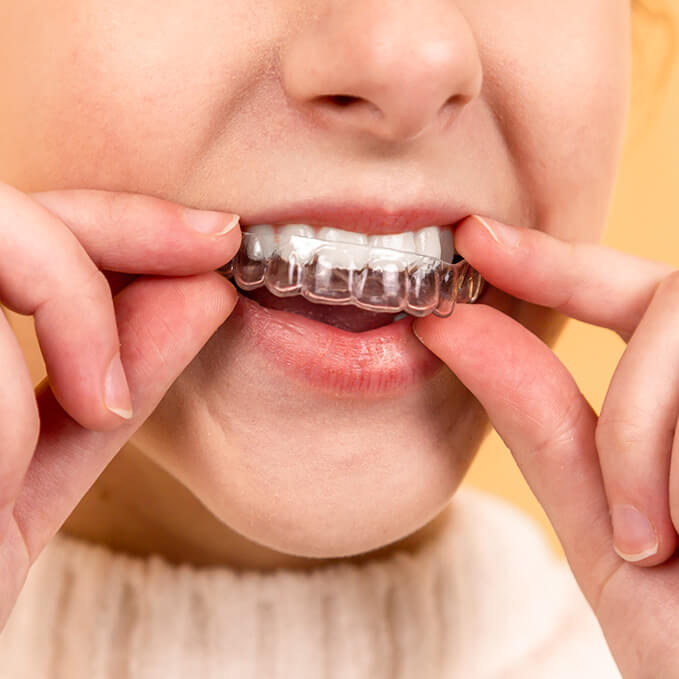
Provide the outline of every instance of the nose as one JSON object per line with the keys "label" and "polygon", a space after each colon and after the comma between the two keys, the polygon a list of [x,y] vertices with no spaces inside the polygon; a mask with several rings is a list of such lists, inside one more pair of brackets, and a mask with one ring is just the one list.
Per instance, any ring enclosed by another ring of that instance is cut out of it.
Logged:
{"label": "nose", "polygon": [[293,32],[281,55],[281,77],[288,97],[315,119],[337,130],[362,132],[384,140],[394,141],[415,139],[434,125],[445,127],[480,92],[483,78],[479,52],[471,28],[453,0],[328,0],[308,23],[304,23]]}

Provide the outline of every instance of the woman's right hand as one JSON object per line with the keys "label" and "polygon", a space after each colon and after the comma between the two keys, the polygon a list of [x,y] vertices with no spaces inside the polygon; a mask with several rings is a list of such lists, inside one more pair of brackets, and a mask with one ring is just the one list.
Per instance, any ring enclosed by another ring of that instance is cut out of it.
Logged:
{"label": "woman's right hand", "polygon": [[231,313],[238,298],[234,287],[215,271],[237,252],[241,233],[234,214],[193,210],[150,196],[91,190],[65,190],[26,194],[0,182],[0,304],[22,314],[34,316],[36,332],[47,370],[47,378],[34,390],[21,349],[4,315],[0,312],[0,364],[3,370],[0,397],[0,631],[7,618],[33,561],[112,458],[151,413],[175,379]]}

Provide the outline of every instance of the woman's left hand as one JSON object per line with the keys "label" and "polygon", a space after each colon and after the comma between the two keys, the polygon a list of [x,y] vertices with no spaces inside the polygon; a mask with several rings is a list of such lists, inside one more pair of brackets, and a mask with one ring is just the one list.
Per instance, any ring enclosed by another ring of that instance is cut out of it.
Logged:
{"label": "woman's left hand", "polygon": [[679,677],[679,558],[674,556],[679,540],[679,272],[668,265],[644,260],[597,245],[565,243],[536,230],[506,226],[490,219],[466,219],[455,232],[456,249],[495,287],[521,300],[556,309],[573,318],[615,330],[628,344],[613,377],[599,418],[595,413],[564,366],[541,340],[507,315],[488,305],[459,305],[448,320],[431,316],[416,320],[413,327],[421,342],[438,355],[480,401],[551,521],[577,581],[601,625],[615,659],[624,677]]}

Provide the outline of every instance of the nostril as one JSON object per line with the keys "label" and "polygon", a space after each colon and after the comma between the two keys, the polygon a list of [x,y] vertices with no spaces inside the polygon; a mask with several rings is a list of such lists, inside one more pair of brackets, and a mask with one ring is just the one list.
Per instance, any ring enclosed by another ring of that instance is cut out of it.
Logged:
{"label": "nostril", "polygon": [[464,106],[467,100],[467,98],[459,94],[455,94],[447,99],[440,108],[438,112],[438,117],[444,130],[446,129],[451,122],[457,117],[457,115]]}
{"label": "nostril", "polygon": [[440,111],[444,113],[449,113],[452,111],[458,110],[465,106],[471,99],[471,98],[463,94],[458,93],[451,96],[446,100],[442,106]]}
{"label": "nostril", "polygon": [[328,104],[343,108],[344,108],[361,101],[361,98],[349,95],[328,95],[319,98],[319,99],[328,103]]}
{"label": "nostril", "polygon": [[380,109],[370,101],[362,97],[350,95],[339,94],[337,95],[328,95],[318,96],[314,98],[314,103],[332,114],[340,114],[343,118],[345,111],[351,111],[354,116],[365,116],[372,117],[381,115]]}

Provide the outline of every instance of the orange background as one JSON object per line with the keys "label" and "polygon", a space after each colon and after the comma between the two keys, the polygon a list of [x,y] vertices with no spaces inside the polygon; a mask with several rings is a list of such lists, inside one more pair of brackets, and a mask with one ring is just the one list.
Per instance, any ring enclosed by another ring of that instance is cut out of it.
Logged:
{"label": "orange background", "polygon": [[[679,10],[676,0],[669,0],[665,18],[653,19],[641,13],[634,19],[633,50],[632,99],[625,150],[609,222],[604,241],[606,245],[644,257],[665,261],[679,267],[679,95],[679,58],[675,60],[672,55],[675,28],[679,22]],[[570,370],[591,404],[599,411],[612,375],[624,347],[622,341],[610,331],[570,321],[555,348],[556,353]],[[467,478],[467,483],[504,497],[525,510],[540,522],[558,552],[558,543],[540,506],[534,498],[501,440],[493,433],[488,437]],[[42,379],[44,371],[33,329],[32,319],[5,310],[25,350],[34,384]]]}

